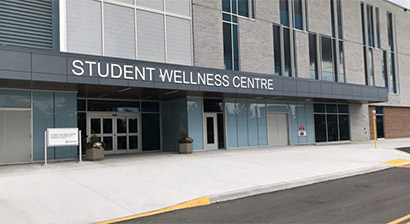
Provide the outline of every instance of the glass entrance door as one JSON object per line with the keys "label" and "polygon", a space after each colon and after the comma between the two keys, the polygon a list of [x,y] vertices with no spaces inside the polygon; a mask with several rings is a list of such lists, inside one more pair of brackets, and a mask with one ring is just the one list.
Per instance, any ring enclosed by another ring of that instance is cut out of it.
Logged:
{"label": "glass entrance door", "polygon": [[94,134],[98,139],[106,144],[105,149],[105,154],[112,154],[129,153],[136,152],[140,151],[139,140],[139,119],[138,115],[132,114],[89,114],[87,119],[88,123],[87,136],[89,142],[91,138]]}
{"label": "glass entrance door", "polygon": [[217,122],[217,114],[215,113],[204,113],[204,139],[205,137],[204,142],[205,142],[204,147],[206,149],[218,149],[218,141]]}

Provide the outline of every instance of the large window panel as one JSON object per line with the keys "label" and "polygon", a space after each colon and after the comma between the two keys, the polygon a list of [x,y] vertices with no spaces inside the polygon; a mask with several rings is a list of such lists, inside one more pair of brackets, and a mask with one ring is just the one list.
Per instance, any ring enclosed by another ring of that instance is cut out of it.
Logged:
{"label": "large window panel", "polygon": [[242,16],[249,17],[249,1],[252,1],[250,0],[238,0],[238,14]]}
{"label": "large window panel", "polygon": [[322,49],[321,47],[322,53],[322,79],[328,81],[334,81],[334,76],[333,59],[332,40],[329,38],[325,37],[321,37]]}
{"label": "large window panel", "polygon": [[190,16],[190,0],[166,0],[165,2],[166,10],[167,12],[174,13],[179,15]]}
{"label": "large window panel", "polygon": [[338,78],[338,82],[345,82],[345,73],[344,62],[345,58],[344,51],[343,41],[338,41],[339,43],[339,69]]}
{"label": "large window panel", "polygon": [[288,0],[280,0],[280,18],[281,24],[285,26],[289,26],[289,9]]}
{"label": "large window panel", "polygon": [[66,5],[67,21],[66,20],[67,28],[67,51],[79,53],[101,55],[102,53],[102,34],[101,26],[102,28],[101,2],[94,1],[90,0],[69,0]]}
{"label": "large window panel", "polygon": [[340,141],[343,141],[350,140],[349,120],[349,116],[347,115],[340,115],[339,117],[339,121],[340,137]]}
{"label": "large window panel", "polygon": [[223,34],[224,52],[224,59],[225,69],[230,70],[234,69],[233,68],[233,63],[232,58],[233,60],[232,49],[232,32],[231,27],[232,25],[228,23],[223,23]]}
{"label": "large window panel", "polygon": [[285,67],[284,72],[284,76],[290,77],[292,76],[292,72],[291,53],[291,44],[290,35],[290,31],[288,28],[284,28],[283,31],[284,49],[284,63]]}
{"label": "large window panel", "polygon": [[396,54],[392,53],[390,55],[390,63],[389,61],[390,67],[390,92],[393,93],[397,93],[396,81],[396,77],[395,60],[395,55]]}
{"label": "large window panel", "polygon": [[294,22],[294,28],[298,29],[303,30],[303,11],[302,0],[295,0],[293,1],[294,7],[294,14],[293,18]]}
{"label": "large window panel", "polygon": [[274,42],[274,64],[275,68],[274,69],[275,75],[281,75],[282,73],[281,57],[281,53],[280,34],[280,27],[278,26],[273,26],[273,32],[274,38],[273,36]]}
{"label": "large window panel", "polygon": [[338,141],[339,139],[338,121],[338,117],[339,116],[335,115],[328,114],[327,117],[327,125],[328,137],[328,141]]}
{"label": "large window panel", "polygon": [[325,142],[327,141],[326,126],[326,115],[322,114],[316,114],[314,115],[315,125],[315,132],[316,142]]}
{"label": "large window panel", "polygon": [[166,21],[167,25],[166,27],[167,31],[167,62],[171,63],[187,65],[192,65],[191,44],[191,25],[189,20],[182,19],[168,16]]}
{"label": "large window panel", "polygon": [[318,71],[317,52],[317,36],[314,34],[309,34],[309,50],[310,68],[310,74],[312,79],[318,79]]}
{"label": "large window panel", "polygon": [[163,15],[144,11],[137,10],[137,27],[138,49],[138,59],[143,60],[155,61],[160,62],[165,62],[165,53],[164,20]]}
{"label": "large window panel", "polygon": [[163,0],[136,0],[136,5],[139,6],[148,8],[152,9],[163,10],[164,8]]}
{"label": "large window panel", "polygon": [[135,19],[134,10],[131,8],[119,6],[111,4],[104,4],[104,23],[105,55],[114,57],[135,58]]}

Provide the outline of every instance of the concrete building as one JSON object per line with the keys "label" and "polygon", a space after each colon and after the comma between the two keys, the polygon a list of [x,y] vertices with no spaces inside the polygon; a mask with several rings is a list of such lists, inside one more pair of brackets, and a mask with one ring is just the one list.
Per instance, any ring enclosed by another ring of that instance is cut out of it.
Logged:
{"label": "concrete building", "polygon": [[[1,0],[0,5],[0,164],[36,162],[44,160],[44,131],[48,128],[78,127],[82,131],[84,144],[93,134],[106,143],[105,154],[138,153],[148,151],[177,151],[180,134],[186,131],[194,141],[194,150],[231,149],[249,147],[370,140],[373,132],[371,114],[374,108],[377,112],[377,138],[410,137],[410,90],[406,86],[410,81],[407,74],[410,69],[410,15],[406,9],[383,0],[130,0]],[[76,147],[60,147],[48,149],[48,158],[52,160],[74,159],[78,156]]]}

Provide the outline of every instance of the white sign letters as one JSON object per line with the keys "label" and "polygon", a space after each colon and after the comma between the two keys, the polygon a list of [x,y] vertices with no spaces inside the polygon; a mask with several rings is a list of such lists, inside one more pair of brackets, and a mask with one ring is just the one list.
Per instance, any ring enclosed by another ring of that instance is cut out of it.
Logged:
{"label": "white sign letters", "polygon": [[[166,83],[207,86],[226,87],[249,89],[274,90],[274,86],[273,79],[238,75],[231,76],[224,74],[205,73],[163,68],[156,68],[147,66],[125,65],[118,64],[83,60],[72,60],[72,73],[77,76],[98,76],[101,78],[107,78],[133,80],[148,81],[153,82],[154,80]],[[157,79],[153,76],[158,75]]]}

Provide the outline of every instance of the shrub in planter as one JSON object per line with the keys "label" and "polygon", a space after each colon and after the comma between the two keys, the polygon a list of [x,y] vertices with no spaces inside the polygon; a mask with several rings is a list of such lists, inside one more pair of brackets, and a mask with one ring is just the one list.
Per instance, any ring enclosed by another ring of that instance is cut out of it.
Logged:
{"label": "shrub in planter", "polygon": [[105,143],[99,141],[97,136],[96,135],[92,135],[90,139],[90,142],[87,142],[85,146],[86,148],[86,159],[90,161],[94,161],[103,160],[104,158],[104,153]]}
{"label": "shrub in planter", "polygon": [[182,132],[181,137],[178,142],[179,144],[179,153],[182,154],[188,154],[193,152],[193,139],[189,137],[188,136],[186,132],[184,132],[186,131]]}

